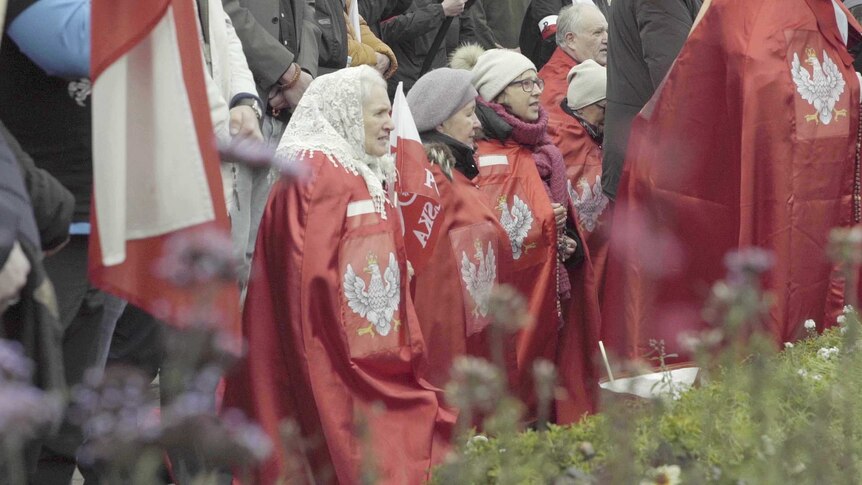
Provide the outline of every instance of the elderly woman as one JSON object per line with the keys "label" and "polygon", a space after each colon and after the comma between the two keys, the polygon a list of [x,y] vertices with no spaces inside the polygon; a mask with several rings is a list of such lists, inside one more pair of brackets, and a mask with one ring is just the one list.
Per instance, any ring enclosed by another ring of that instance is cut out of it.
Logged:
{"label": "elderly woman", "polygon": [[[570,201],[566,191],[565,166],[560,152],[552,143],[547,134],[548,117],[538,101],[544,84],[538,77],[534,64],[520,53],[496,48],[485,52],[474,46],[466,46],[454,54],[452,65],[471,69],[473,83],[479,92],[478,105],[484,136],[478,143],[478,176],[474,182],[493,199],[495,212],[508,235],[513,253],[513,275],[517,287],[529,299],[529,310],[535,321],[518,336],[519,395],[531,406],[534,399],[532,376],[533,361],[541,357],[555,362],[558,355],[558,334],[563,322],[563,304],[570,294],[570,281],[564,263],[575,263],[583,257],[583,248],[575,242],[578,236],[569,210]],[[569,391],[582,394],[582,388]]]}
{"label": "elderly woman", "polygon": [[[406,98],[432,164],[442,205],[441,237],[426,267],[417,273],[414,281],[416,310],[427,346],[429,382],[441,387],[448,382],[450,368],[455,357],[466,354],[488,357],[491,343],[488,339],[489,310],[488,301],[493,285],[510,282],[512,254],[507,235],[492,209],[492,201],[472,181],[479,175],[474,159],[474,137],[480,125],[475,113],[477,92],[472,85],[469,71],[441,68],[432,71],[418,80]],[[511,377],[515,376],[514,352],[507,352],[503,342],[495,342],[497,355],[493,355],[494,360],[505,360]]]}
{"label": "elderly woman", "polygon": [[380,483],[422,483],[431,467],[440,461],[454,416],[440,406],[440,393],[416,375],[424,345],[408,292],[408,274],[398,218],[386,193],[395,176],[388,144],[392,124],[385,80],[371,67],[363,66],[339,71],[316,79],[301,99],[277,151],[289,164],[304,163],[310,175],[300,183],[282,179],[274,186],[262,222],[243,321],[243,332],[251,351],[238,372],[227,383],[226,406],[240,407],[261,423],[277,445],[272,459],[261,468],[257,483],[275,483],[278,477],[303,472],[288,465],[296,462],[279,435],[279,425],[286,420],[294,420],[311,450],[308,458],[318,480],[358,484],[363,472],[373,472]]}
{"label": "elderly woman", "polygon": [[602,274],[607,254],[607,236],[602,215],[608,207],[609,200],[601,188],[603,130],[606,99],[606,68],[590,59],[570,69],[567,76],[568,86],[567,95],[560,104],[559,109],[549,112],[548,132],[553,142],[561,150],[566,168],[568,192],[572,200],[578,225],[585,238],[584,242],[589,249],[594,270],[598,276]]}

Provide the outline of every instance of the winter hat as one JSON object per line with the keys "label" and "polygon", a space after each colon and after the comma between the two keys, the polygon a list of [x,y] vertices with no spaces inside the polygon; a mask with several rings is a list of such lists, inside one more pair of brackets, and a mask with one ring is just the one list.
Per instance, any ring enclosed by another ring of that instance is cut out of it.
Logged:
{"label": "winter hat", "polygon": [[428,131],[437,127],[466,105],[477,96],[477,92],[471,83],[471,73],[467,71],[448,68],[446,67],[433,70],[420,78],[410,90],[406,98],[417,128],[420,133]]}
{"label": "winter hat", "polygon": [[466,46],[456,50],[451,61],[452,67],[458,67],[466,69],[472,69],[473,83],[481,97],[485,100],[491,102],[514,80],[528,70],[537,70],[534,64],[526,57],[521,54],[511,50],[501,49],[493,49],[485,51],[475,46]]}
{"label": "winter hat", "polygon": [[567,101],[569,108],[576,110],[600,101],[606,98],[606,89],[607,79],[606,68],[600,65],[593,60],[589,59],[577,65],[570,70],[567,76],[567,81],[569,84],[567,94]]}

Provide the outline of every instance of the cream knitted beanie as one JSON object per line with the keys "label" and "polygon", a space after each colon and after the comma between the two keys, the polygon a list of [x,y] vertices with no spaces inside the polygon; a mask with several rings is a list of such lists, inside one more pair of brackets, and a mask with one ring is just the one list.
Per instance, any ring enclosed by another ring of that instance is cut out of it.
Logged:
{"label": "cream knitted beanie", "polygon": [[491,49],[481,55],[473,69],[473,83],[482,98],[488,101],[493,101],[509,84],[528,70],[536,70],[535,66],[526,56],[510,50],[500,49]]}
{"label": "cream knitted beanie", "polygon": [[607,79],[606,68],[600,65],[590,58],[572,68],[567,75],[567,80],[569,84],[567,92],[567,102],[570,109],[576,110],[600,101],[606,98],[606,89]]}

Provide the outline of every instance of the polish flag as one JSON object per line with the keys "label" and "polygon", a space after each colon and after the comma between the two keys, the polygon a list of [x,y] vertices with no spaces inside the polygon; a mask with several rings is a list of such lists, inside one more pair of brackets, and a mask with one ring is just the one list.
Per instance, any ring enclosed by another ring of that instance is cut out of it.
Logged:
{"label": "polish flag", "polygon": [[[222,195],[219,165],[207,96],[194,0],[92,0],[92,53],[91,57],[94,191],[89,275],[95,285],[170,321],[178,319],[196,297],[188,291],[169,285],[155,274],[156,262],[163,257],[163,244],[176,235],[202,230],[217,230],[229,237],[229,224]],[[225,307],[220,309],[234,329],[239,327],[238,294],[235,285],[226,285],[217,299]]]}
{"label": "polish flag", "polygon": [[439,167],[431,164],[428,160],[403,91],[403,85],[399,82],[392,106],[392,116],[394,128],[391,134],[390,144],[395,155],[398,178],[395,189],[398,198],[407,256],[416,273],[420,272],[430,258],[439,237],[442,215],[442,206],[435,176],[439,178],[443,175]]}

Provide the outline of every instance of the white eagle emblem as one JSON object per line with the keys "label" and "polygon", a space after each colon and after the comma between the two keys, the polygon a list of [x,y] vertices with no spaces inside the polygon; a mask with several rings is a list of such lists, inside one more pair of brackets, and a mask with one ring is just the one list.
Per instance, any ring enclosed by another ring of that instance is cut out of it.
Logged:
{"label": "white eagle emblem", "polygon": [[533,222],[533,215],[527,204],[515,194],[513,201],[511,212],[506,201],[506,196],[500,196],[497,208],[501,211],[500,222],[509,238],[513,253],[513,257],[516,261],[528,250],[536,246],[532,243],[525,246],[524,241],[528,234]]}
{"label": "white eagle emblem", "polygon": [[603,193],[601,185],[601,177],[597,174],[595,184],[591,187],[585,178],[579,179],[578,184],[581,192],[580,196],[570,180],[568,183],[568,191],[573,204],[577,211],[578,220],[586,231],[592,232],[597,225],[599,218],[609,203],[608,197]]}
{"label": "white eagle emblem", "polygon": [[376,258],[372,253],[367,256],[367,267],[363,270],[371,276],[367,287],[364,279],[356,274],[351,265],[347,265],[344,277],[344,294],[349,306],[354,312],[367,320],[371,324],[358,330],[359,335],[374,335],[374,331],[381,336],[388,335],[394,322],[396,329],[400,323],[397,319],[393,320],[393,316],[400,303],[400,271],[394,253],[390,252],[389,257],[389,265],[382,274]]}
{"label": "white eagle emblem", "polygon": [[847,110],[835,110],[835,106],[844,90],[845,86],[845,81],[842,74],[835,63],[830,59],[825,50],[823,52],[823,61],[822,66],[813,48],[807,48],[806,53],[807,58],[805,63],[812,66],[812,71],[809,75],[808,70],[800,64],[798,55],[794,53],[791,65],[791,75],[800,96],[814,107],[815,113],[805,116],[806,121],[811,121],[828,125],[834,117],[847,116]]}
{"label": "white eagle emblem", "polygon": [[466,252],[462,252],[461,275],[467,289],[475,304],[472,315],[486,317],[488,313],[491,291],[496,281],[496,260],[491,241],[488,242],[487,252],[483,252],[482,243],[477,239],[474,244],[476,251],[474,255],[478,262],[478,266],[472,262]]}

